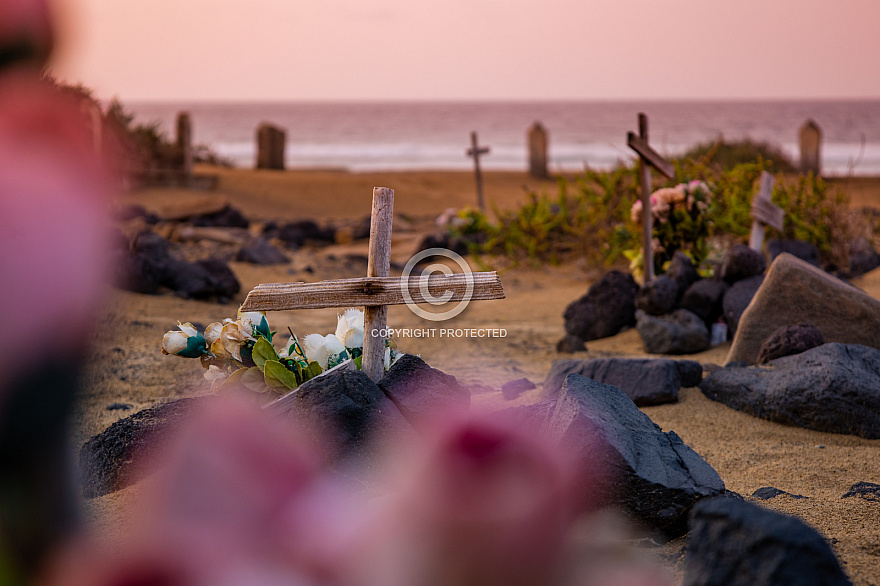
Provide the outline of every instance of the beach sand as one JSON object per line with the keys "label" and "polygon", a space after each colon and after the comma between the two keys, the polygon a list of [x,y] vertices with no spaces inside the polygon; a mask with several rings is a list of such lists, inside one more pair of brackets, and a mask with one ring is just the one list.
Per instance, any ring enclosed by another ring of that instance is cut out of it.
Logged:
{"label": "beach sand", "polygon": [[[880,441],[804,430],[756,419],[706,399],[697,389],[683,389],[679,403],[643,409],[663,430],[673,430],[716,469],[729,488],[747,497],[758,487],[772,486],[809,499],[776,498],[760,504],[802,518],[829,539],[845,570],[858,586],[880,586],[880,503],[840,496],[859,480],[880,483]],[[208,392],[197,363],[160,354],[161,336],[181,319],[203,325],[234,316],[247,291],[258,283],[365,276],[365,242],[346,246],[296,251],[291,264],[264,268],[235,262],[231,264],[244,290],[227,305],[180,299],[168,293],[154,297],[114,290],[95,339],[95,359],[85,382],[81,407],[76,419],[75,439],[79,444],[130,412],[106,410],[112,402],[132,403],[137,410],[161,401]],[[399,328],[505,328],[505,338],[397,338],[403,352],[418,354],[431,365],[457,377],[464,383],[498,387],[509,380],[527,378],[539,386],[554,360],[568,357],[553,350],[564,333],[562,314],[567,304],[584,294],[597,273],[573,262],[559,266],[519,267],[501,272],[507,300],[472,303],[461,315],[441,325],[421,321],[405,307],[389,308],[389,326]],[[440,172],[351,174],[332,171],[286,172],[200,169],[220,173],[217,193],[151,189],[123,196],[123,203],[138,203],[156,211],[193,202],[224,198],[253,219],[355,220],[369,214],[372,187],[380,185],[395,188],[395,211],[401,218],[393,251],[395,258],[407,258],[417,237],[444,209],[475,204],[473,174]],[[523,200],[523,186],[556,194],[555,182],[534,180],[523,173],[485,173],[486,198],[501,208],[511,208]],[[289,325],[298,334],[335,331],[336,309],[273,313],[270,321],[282,331]],[[577,357],[645,356],[638,333],[632,329],[616,336],[588,343],[589,353]],[[480,392],[473,395],[473,409],[494,409],[540,401],[540,387],[506,402],[500,392]],[[119,504],[137,497],[137,487],[92,502],[91,509],[98,518],[119,520]],[[860,180],[856,206],[880,206],[880,180]],[[728,344],[688,358],[723,365]],[[874,273],[854,283],[880,299],[880,273]]]}

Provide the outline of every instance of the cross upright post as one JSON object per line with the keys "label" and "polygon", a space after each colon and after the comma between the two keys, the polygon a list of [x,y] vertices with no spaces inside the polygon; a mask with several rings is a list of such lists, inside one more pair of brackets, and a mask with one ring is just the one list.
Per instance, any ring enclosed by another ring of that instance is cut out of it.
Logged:
{"label": "cross upright post", "polygon": [[771,202],[772,191],[775,181],[772,175],[764,170],[761,175],[760,189],[753,199],[752,203],[751,214],[753,221],[750,234],[749,247],[761,254],[763,248],[765,229],[768,225],[781,232],[784,224],[784,210]]}
{"label": "cross upright post", "polygon": [[653,217],[651,211],[651,174],[650,167],[653,167],[669,179],[673,179],[675,170],[673,165],[666,160],[650,147],[648,139],[648,117],[643,113],[638,114],[639,133],[638,137],[633,132],[628,132],[628,146],[638,154],[640,159],[640,181],[642,208],[642,234],[644,265],[644,281],[647,285],[654,277],[654,271],[652,243],[653,239]]}
{"label": "cross upright post", "polygon": [[[390,273],[390,260],[394,195],[394,190],[383,187],[374,187],[373,194],[368,261],[368,278],[374,277],[387,278]],[[387,305],[365,306],[364,339],[364,348],[362,362],[362,371],[374,381],[381,380],[384,371],[385,335],[377,335],[387,328]]]}
{"label": "cross upright post", "polygon": [[485,211],[485,206],[483,194],[482,178],[479,160],[480,155],[487,154],[491,151],[489,147],[479,147],[478,144],[477,134],[474,130],[471,134],[471,148],[465,153],[470,157],[474,158],[476,186],[478,199],[478,204],[481,211]]}

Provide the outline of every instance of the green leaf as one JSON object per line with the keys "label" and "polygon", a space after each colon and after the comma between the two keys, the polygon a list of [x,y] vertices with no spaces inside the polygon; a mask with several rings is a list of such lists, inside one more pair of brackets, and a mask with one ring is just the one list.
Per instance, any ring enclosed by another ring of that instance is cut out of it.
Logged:
{"label": "green leaf", "polygon": [[353,361],[355,365],[358,370],[362,370],[362,361],[363,357],[364,356],[360,355],[355,358],[354,359]]}
{"label": "green leaf", "polygon": [[265,338],[270,342],[272,341],[273,337],[273,332],[270,331],[267,320],[267,316],[262,316],[259,325],[253,325],[254,333]]}
{"label": "green leaf", "polygon": [[308,376],[307,380],[315,377],[321,374],[323,370],[317,362],[313,361],[308,364],[308,367],[304,373]]}
{"label": "green leaf", "polygon": [[270,342],[265,338],[260,337],[255,344],[252,353],[252,358],[257,367],[263,370],[264,366],[267,361],[279,361],[279,356]]}
{"label": "green leaf", "polygon": [[296,375],[289,370],[278,361],[271,360],[265,362],[264,370],[263,372],[266,385],[271,389],[277,392],[285,392],[298,386]]}
{"label": "green leaf", "polygon": [[248,369],[246,368],[240,368],[235,371],[218,387],[218,391],[230,390],[236,387],[243,386],[242,377]]}
{"label": "green leaf", "polygon": [[254,392],[262,393],[267,392],[270,390],[265,382],[263,373],[256,367],[251,367],[246,369],[240,369],[246,371],[241,374],[241,381],[242,385]]}

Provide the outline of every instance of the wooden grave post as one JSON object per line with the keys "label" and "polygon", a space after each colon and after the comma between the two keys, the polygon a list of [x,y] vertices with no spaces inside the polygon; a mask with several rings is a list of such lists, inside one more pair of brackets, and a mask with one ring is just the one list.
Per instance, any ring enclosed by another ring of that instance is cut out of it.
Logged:
{"label": "wooden grave post", "polygon": [[651,174],[650,167],[653,167],[669,179],[674,179],[675,167],[649,146],[648,133],[648,119],[644,113],[638,113],[639,135],[629,131],[627,145],[638,154],[640,159],[640,178],[642,209],[642,221],[644,269],[644,280],[646,284],[654,279],[654,273],[652,243],[653,238],[652,227],[653,218],[652,218],[650,198],[651,194]]}
{"label": "wooden grave post", "polygon": [[546,179],[550,177],[547,169],[548,155],[548,138],[546,130],[541,123],[536,121],[529,130],[528,135],[529,157],[529,174],[540,179]]}
{"label": "wooden grave post", "polygon": [[817,177],[821,171],[821,162],[820,157],[822,134],[821,130],[817,123],[811,119],[808,119],[801,128],[799,135],[800,159],[800,171],[803,173],[813,172]]}
{"label": "wooden grave post", "polygon": [[258,149],[257,160],[257,169],[266,169],[285,170],[285,158],[286,134],[284,130],[267,123],[261,123],[257,130],[257,145]]}
{"label": "wooden grave post", "polygon": [[476,186],[478,199],[478,204],[481,211],[485,211],[485,206],[483,194],[482,179],[479,161],[480,155],[487,154],[491,151],[489,147],[479,147],[478,145],[477,132],[471,132],[471,148],[466,152],[467,156],[474,158]]}
{"label": "wooden grave post", "polygon": [[179,112],[177,119],[177,148],[182,158],[182,168],[183,184],[188,187],[191,183],[193,172],[192,128],[190,116],[188,112]]}
{"label": "wooden grave post", "polygon": [[416,304],[447,295],[448,301],[504,299],[505,295],[496,271],[445,275],[440,274],[394,277],[389,276],[394,192],[390,188],[376,187],[373,191],[373,196],[367,277],[326,281],[314,283],[274,283],[260,284],[249,293],[240,311],[267,311],[365,306],[364,350],[361,369],[374,381],[381,379],[384,371],[385,336],[376,335],[387,327],[387,306],[407,304],[407,296]]}
{"label": "wooden grave post", "polygon": [[768,225],[781,232],[783,228],[784,218],[784,210],[771,202],[772,189],[775,183],[774,177],[766,171],[762,171],[760,182],[760,189],[752,200],[751,213],[753,221],[750,236],[749,247],[761,254],[763,248],[765,229]]}

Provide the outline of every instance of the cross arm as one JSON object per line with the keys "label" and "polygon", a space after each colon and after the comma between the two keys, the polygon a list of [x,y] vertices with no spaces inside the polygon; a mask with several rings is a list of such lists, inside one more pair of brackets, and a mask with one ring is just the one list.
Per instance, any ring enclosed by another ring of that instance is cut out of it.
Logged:
{"label": "cross arm", "polygon": [[646,140],[642,139],[633,132],[629,132],[627,144],[631,148],[644,160],[669,179],[674,179],[675,170],[673,165],[653,149],[649,145]]}
{"label": "cross arm", "polygon": [[[408,302],[403,291],[408,292],[413,302],[418,303],[426,301],[422,283],[426,281],[425,286],[429,295],[438,298],[452,291],[449,302],[460,301],[466,298],[473,300],[504,299],[505,293],[495,271],[446,275],[433,275],[426,277],[373,277],[325,281],[314,283],[270,283],[258,285],[250,292],[241,308],[242,311],[270,311],[302,309],[336,308],[366,306],[400,305]],[[473,289],[468,298],[468,279],[472,279]]]}
{"label": "cross arm", "polygon": [[753,219],[772,227],[781,232],[783,230],[785,213],[783,209],[777,206],[767,199],[759,198],[755,198],[752,203],[751,215]]}
{"label": "cross arm", "polygon": [[752,200],[751,216],[755,220],[772,227],[779,231],[783,231],[785,213],[783,209],[771,202],[772,191],[775,183],[774,177],[766,171],[762,171],[760,182],[761,182],[759,191]]}

